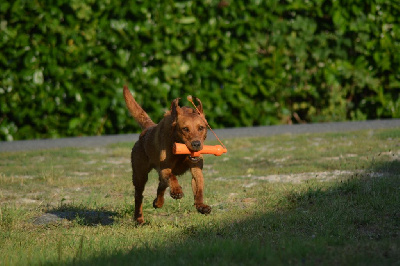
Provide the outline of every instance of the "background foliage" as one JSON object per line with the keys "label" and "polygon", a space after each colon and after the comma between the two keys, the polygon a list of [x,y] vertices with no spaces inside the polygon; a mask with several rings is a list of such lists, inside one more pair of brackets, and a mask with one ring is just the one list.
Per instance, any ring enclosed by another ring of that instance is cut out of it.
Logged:
{"label": "background foliage", "polygon": [[0,2],[0,139],[4,140],[121,133],[140,129],[126,111],[122,95],[122,85],[128,83],[137,100],[155,121],[159,120],[172,99],[192,94],[202,99],[210,124],[215,127],[229,127],[301,122],[334,121],[400,117],[400,2],[390,0],[267,0],[239,1],[217,0],[196,1],[46,0],[6,0]]}

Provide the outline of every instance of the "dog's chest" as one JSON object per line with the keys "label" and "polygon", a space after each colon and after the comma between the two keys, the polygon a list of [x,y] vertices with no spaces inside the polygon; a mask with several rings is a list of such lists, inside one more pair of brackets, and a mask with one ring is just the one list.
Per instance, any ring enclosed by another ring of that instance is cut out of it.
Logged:
{"label": "dog's chest", "polygon": [[187,158],[187,156],[182,156],[182,158],[179,158],[179,159],[173,168],[172,171],[174,175],[181,175],[185,173],[186,171],[190,169],[190,162]]}

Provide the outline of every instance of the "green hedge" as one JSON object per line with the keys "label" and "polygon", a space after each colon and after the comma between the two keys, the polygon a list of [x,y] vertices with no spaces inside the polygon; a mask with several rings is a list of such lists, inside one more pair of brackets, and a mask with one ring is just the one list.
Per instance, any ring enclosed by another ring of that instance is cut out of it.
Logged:
{"label": "green hedge", "polygon": [[353,120],[400,117],[400,2],[391,0],[289,0],[285,1],[269,0],[144,1],[98,0],[3,0],[0,4],[0,139],[5,140],[122,133],[135,131],[139,129],[126,110],[122,95],[122,85],[127,83],[138,101],[155,121],[159,120],[172,99],[192,94],[202,99],[210,124],[214,127],[230,127],[305,122]]}

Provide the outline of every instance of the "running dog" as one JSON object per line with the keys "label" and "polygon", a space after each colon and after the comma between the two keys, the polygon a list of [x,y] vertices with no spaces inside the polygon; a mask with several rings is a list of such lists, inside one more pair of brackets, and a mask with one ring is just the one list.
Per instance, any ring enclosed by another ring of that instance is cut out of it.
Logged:
{"label": "running dog", "polygon": [[179,107],[179,98],[172,101],[170,110],[166,112],[162,120],[156,125],[148,115],[134,99],[127,86],[124,86],[123,93],[127,107],[134,119],[138,122],[142,129],[139,139],[134,146],[131,153],[132,175],[133,184],[135,188],[135,205],[134,218],[139,225],[144,223],[142,207],[143,201],[143,193],[148,177],[148,173],[153,169],[157,170],[159,177],[159,183],[157,191],[157,196],[153,202],[154,208],[161,208],[164,203],[164,194],[167,188],[170,187],[170,196],[175,199],[180,199],[184,195],[181,187],[178,182],[177,176],[184,174],[189,169],[192,176],[192,188],[194,196],[194,204],[197,210],[203,214],[209,214],[211,211],[211,207],[203,203],[203,189],[204,185],[202,169],[203,167],[203,156],[193,157],[190,155],[177,155],[173,154],[173,145],[175,142],[185,144],[191,152],[196,152],[202,150],[204,142],[207,136],[207,125],[201,101],[197,98],[195,98],[198,104],[197,110],[187,107]]}

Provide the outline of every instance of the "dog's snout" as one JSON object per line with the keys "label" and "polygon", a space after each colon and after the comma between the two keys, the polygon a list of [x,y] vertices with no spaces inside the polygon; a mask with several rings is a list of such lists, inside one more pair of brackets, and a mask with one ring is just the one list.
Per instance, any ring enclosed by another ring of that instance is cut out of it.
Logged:
{"label": "dog's snout", "polygon": [[191,144],[192,148],[196,151],[200,150],[201,148],[201,142],[199,141],[192,141]]}

